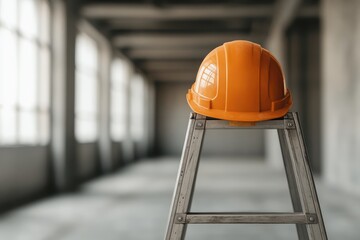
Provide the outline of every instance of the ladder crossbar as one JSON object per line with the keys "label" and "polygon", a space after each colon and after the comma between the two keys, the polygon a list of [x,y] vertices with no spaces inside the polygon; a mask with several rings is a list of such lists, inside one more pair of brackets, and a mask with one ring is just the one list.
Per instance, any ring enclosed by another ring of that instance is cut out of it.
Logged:
{"label": "ladder crossbar", "polygon": [[176,223],[181,224],[181,223],[186,224],[239,224],[237,223],[246,224],[316,224],[317,222],[316,214],[294,213],[257,213],[199,213],[177,214]]}
{"label": "ladder crossbar", "polygon": [[211,120],[206,120],[206,124],[205,128],[208,129],[289,129],[294,128],[294,121],[291,119],[286,119],[272,120],[257,122],[237,122],[222,120],[213,120],[209,119]]}

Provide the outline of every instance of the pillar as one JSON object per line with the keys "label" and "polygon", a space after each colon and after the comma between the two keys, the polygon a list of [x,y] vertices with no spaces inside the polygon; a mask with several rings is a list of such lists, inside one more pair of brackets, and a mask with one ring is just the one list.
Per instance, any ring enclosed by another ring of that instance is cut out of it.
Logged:
{"label": "pillar", "polygon": [[360,1],[356,0],[323,0],[321,9],[323,29],[322,44],[322,112],[323,118],[322,131],[324,170],[325,178],[328,182],[346,189],[360,192],[360,66]]}

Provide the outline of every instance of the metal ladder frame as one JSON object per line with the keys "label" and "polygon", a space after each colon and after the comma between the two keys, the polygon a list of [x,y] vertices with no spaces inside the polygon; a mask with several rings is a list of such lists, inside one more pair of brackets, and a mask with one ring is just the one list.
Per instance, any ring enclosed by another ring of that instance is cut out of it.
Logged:
{"label": "metal ladder frame", "polygon": [[[296,224],[298,238],[301,240],[326,240],[327,236],[312,174],[310,167],[299,120],[298,113],[294,112],[289,112],[283,118],[253,123],[248,123],[234,122],[210,118],[196,113],[191,113],[189,121],[173,198],[165,240],[181,240],[185,239],[187,224]],[[236,213],[232,212],[226,213],[212,213],[208,212],[200,213],[190,212],[191,205],[205,131],[213,129],[277,129],[279,137],[287,179],[294,212],[272,213],[268,212],[264,213]]]}

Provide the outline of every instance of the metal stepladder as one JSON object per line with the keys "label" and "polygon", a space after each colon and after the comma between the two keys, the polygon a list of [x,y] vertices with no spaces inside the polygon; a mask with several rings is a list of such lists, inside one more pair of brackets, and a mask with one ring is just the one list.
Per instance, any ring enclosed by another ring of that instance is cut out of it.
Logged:
{"label": "metal stepladder", "polygon": [[[297,233],[300,240],[326,240],[327,236],[312,174],[309,164],[301,129],[298,114],[294,112],[289,112],[282,118],[252,123],[231,122],[229,121],[210,118],[196,113],[191,113],[189,121],[173,198],[165,240],[181,240],[185,239],[187,224],[296,224]],[[200,157],[205,131],[213,129],[277,129],[291,198],[294,212],[272,213],[235,213],[231,212],[227,213],[214,213],[206,212],[200,213],[190,212],[191,205]]]}

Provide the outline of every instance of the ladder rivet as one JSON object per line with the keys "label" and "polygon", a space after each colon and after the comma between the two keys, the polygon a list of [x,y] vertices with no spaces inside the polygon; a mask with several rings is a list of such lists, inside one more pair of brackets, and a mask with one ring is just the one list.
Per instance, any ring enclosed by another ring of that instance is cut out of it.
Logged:
{"label": "ladder rivet", "polygon": [[196,126],[198,127],[202,127],[203,125],[203,123],[202,122],[198,122]]}
{"label": "ladder rivet", "polygon": [[287,124],[288,127],[293,127],[293,123],[290,122],[288,123]]}
{"label": "ladder rivet", "polygon": [[310,222],[314,222],[315,220],[316,219],[312,216],[310,216],[309,219]]}
{"label": "ladder rivet", "polygon": [[177,219],[178,221],[182,221],[183,219],[183,217],[179,216]]}

